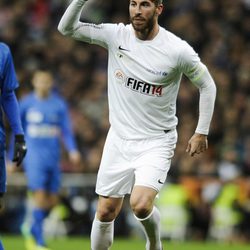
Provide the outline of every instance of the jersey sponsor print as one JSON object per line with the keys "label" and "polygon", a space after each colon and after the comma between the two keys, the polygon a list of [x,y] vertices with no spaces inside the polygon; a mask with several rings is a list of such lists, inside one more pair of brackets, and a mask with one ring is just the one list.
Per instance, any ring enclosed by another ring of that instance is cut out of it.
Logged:
{"label": "jersey sponsor print", "polygon": [[126,76],[125,75],[121,70],[116,70],[115,72],[115,76],[118,82],[119,82],[125,86],[125,87],[130,89],[136,92],[150,96],[162,97],[162,92],[163,86],[161,85],[155,85],[147,83],[138,79]]}

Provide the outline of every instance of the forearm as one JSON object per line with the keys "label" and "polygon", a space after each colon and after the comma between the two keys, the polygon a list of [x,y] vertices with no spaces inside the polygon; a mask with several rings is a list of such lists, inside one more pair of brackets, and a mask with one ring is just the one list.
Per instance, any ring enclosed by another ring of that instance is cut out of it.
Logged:
{"label": "forearm", "polygon": [[214,82],[210,74],[206,68],[205,70],[201,77],[197,80],[195,84],[199,89],[200,93],[199,108],[199,118],[197,127],[195,132],[201,134],[208,135],[210,124],[211,122],[214,109],[214,105],[216,96],[216,87]]}
{"label": "forearm", "polygon": [[75,31],[77,31],[80,27],[81,25],[80,18],[82,10],[86,1],[87,0],[73,0],[69,6],[68,7],[61,19],[58,26],[58,30],[64,35],[70,36],[74,37]]}
{"label": "forearm", "polygon": [[7,117],[10,124],[12,130],[15,135],[18,134],[23,134],[23,130],[22,128],[20,116],[19,107],[14,91],[9,91],[11,92],[6,92],[2,93],[2,103],[3,109]]}
{"label": "forearm", "polygon": [[65,133],[63,137],[64,141],[65,147],[68,151],[69,152],[73,152],[77,151],[76,143],[73,135],[71,132],[67,132],[66,135]]}
{"label": "forearm", "polygon": [[86,0],[73,0],[65,12],[60,21],[58,26],[58,30],[64,35],[69,36],[77,40],[93,44],[96,44],[101,46],[107,48],[111,41],[115,31],[116,25],[106,24],[97,24],[81,22],[80,17],[85,4]]}
{"label": "forearm", "polygon": [[61,126],[61,131],[62,137],[65,147],[66,148],[68,152],[74,151],[78,150],[77,149],[76,145],[73,131],[72,126],[70,119],[69,111],[66,102],[65,104],[65,108],[61,121],[62,121]]}

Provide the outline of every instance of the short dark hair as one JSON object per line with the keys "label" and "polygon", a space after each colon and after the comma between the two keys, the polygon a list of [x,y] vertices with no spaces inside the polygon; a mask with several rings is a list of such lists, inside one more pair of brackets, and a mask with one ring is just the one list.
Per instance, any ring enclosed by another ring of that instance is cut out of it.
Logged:
{"label": "short dark hair", "polygon": [[158,5],[163,3],[163,0],[155,0],[155,4]]}

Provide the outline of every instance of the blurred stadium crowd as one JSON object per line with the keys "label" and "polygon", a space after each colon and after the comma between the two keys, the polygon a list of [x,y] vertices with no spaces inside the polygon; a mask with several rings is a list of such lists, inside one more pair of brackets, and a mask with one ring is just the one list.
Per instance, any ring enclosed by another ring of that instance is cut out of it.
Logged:
{"label": "blurred stadium crowd", "polygon": [[[200,156],[191,158],[185,153],[186,145],[196,126],[198,111],[198,96],[197,89],[184,77],[180,89],[177,106],[179,122],[178,128],[179,138],[169,177],[169,185],[178,185],[184,188],[187,198],[181,198],[175,205],[188,207],[187,225],[192,229],[192,236],[203,239],[210,237],[221,239],[236,238],[246,240],[250,238],[249,222],[250,218],[250,97],[250,0],[166,0],[165,9],[159,24],[189,42],[199,54],[202,60],[208,67],[217,85],[217,98],[213,120],[209,136],[209,150]],[[56,90],[64,96],[69,104],[76,139],[83,158],[82,166],[78,171],[86,173],[96,173],[98,169],[104,141],[109,126],[106,90],[106,78],[107,52],[99,47],[77,42],[61,36],[57,30],[58,23],[69,1],[57,0],[0,0],[0,40],[5,42],[11,47],[20,84],[18,91],[19,99],[31,90],[31,76],[36,69],[44,65],[48,66],[54,75]],[[128,23],[128,1],[106,0],[90,0],[82,18],[88,22],[123,22]],[[72,171],[66,157],[63,157],[62,164],[63,171],[68,172]],[[167,231],[165,237],[173,237]],[[166,205],[171,198],[165,198]],[[181,231],[175,235],[181,238]],[[224,220],[221,218],[227,213]]]}

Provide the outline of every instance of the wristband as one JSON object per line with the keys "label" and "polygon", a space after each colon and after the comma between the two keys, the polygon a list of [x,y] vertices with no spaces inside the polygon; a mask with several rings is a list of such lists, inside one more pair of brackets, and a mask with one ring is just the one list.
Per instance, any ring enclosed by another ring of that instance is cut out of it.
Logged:
{"label": "wristband", "polygon": [[24,135],[22,134],[16,134],[15,137],[15,141],[18,142],[25,142],[24,137]]}

